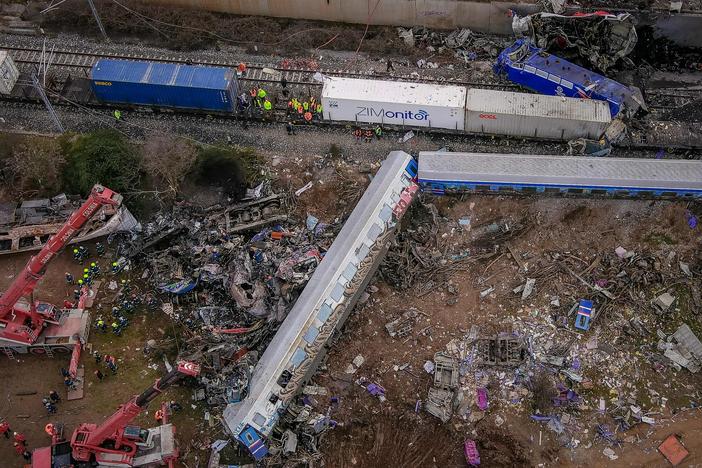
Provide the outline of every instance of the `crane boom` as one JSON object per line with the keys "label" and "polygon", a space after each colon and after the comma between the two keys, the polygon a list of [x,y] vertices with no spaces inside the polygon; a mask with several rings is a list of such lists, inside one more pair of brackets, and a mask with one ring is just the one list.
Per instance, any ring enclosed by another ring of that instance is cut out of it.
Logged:
{"label": "crane boom", "polygon": [[201,368],[196,364],[190,362],[180,361],[176,367],[140,394],[118,408],[119,409],[99,425],[84,423],[78,426],[71,439],[71,444],[74,460],[86,462],[91,460],[92,455],[103,453],[116,453],[127,456],[132,455],[136,452],[136,444],[124,435],[125,429],[133,419],[137,417],[148,404],[173,384],[185,376],[198,376]]}
{"label": "crane boom", "polygon": [[119,206],[122,201],[122,196],[115,192],[100,185],[95,185],[87,199],[80,208],[73,212],[66,222],[57,233],[53,235],[37,255],[32,256],[22,271],[0,297],[0,325],[5,326],[0,331],[0,337],[13,341],[29,344],[34,343],[41,332],[45,321],[44,316],[37,312],[33,304],[28,307],[16,304],[22,297],[32,293],[37,284],[42,278],[50,261],[73,239],[84,225],[104,206],[108,205]]}

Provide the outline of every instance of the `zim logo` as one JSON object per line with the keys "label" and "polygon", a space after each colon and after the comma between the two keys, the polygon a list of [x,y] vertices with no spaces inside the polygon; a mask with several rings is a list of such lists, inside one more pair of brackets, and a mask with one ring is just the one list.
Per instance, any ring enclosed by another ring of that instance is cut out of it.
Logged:
{"label": "zim logo", "polygon": [[479,114],[479,118],[482,119],[496,120],[497,118],[495,114]]}
{"label": "zim logo", "polygon": [[402,111],[385,110],[383,107],[379,110],[371,107],[357,107],[358,111],[355,115],[362,117],[383,117],[391,119],[414,120],[429,120],[429,114],[426,110],[421,110],[414,112],[410,110]]}

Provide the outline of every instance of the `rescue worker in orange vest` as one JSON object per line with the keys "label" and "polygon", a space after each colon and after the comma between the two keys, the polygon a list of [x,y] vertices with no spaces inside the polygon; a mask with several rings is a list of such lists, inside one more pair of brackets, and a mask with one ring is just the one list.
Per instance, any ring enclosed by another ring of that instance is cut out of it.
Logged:
{"label": "rescue worker in orange vest", "polygon": [[159,425],[160,424],[161,424],[163,420],[164,415],[162,409],[160,409],[155,412],[155,419]]}
{"label": "rescue worker in orange vest", "polygon": [[373,135],[373,131],[370,129],[366,129],[365,132],[364,137],[365,135],[365,140],[366,142],[370,142],[372,139]]}
{"label": "rescue worker in orange vest", "polygon": [[294,103],[294,99],[292,99],[288,101],[286,114],[289,115],[291,114],[293,109]]}
{"label": "rescue worker in orange vest", "polygon": [[306,122],[311,122],[312,118],[312,113],[308,111],[304,113],[304,116],[303,116]]}
{"label": "rescue worker in orange vest", "polygon": [[257,88],[254,87],[250,89],[251,102],[252,101],[257,107],[261,107],[257,98],[258,92]]}
{"label": "rescue worker in orange vest", "polygon": [[246,64],[242,62],[238,65],[237,69],[239,76],[244,76],[247,70]]}
{"label": "rescue worker in orange vest", "polygon": [[362,131],[360,128],[356,128],[353,133],[356,138],[357,142],[359,142],[362,135]]}

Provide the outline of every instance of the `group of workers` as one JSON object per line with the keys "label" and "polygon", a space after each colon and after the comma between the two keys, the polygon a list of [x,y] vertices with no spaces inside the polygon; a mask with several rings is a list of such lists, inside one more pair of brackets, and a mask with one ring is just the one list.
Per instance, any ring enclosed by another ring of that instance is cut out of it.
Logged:
{"label": "group of workers", "polygon": [[31,453],[28,451],[26,438],[23,433],[13,432],[8,422],[3,420],[0,424],[0,435],[4,435],[6,439],[10,440],[10,434],[12,431],[13,438],[13,445],[17,454],[22,456],[28,462],[31,458]]}
{"label": "group of workers", "polygon": [[42,402],[47,411],[49,415],[53,414],[57,411],[56,405],[61,399],[59,395],[55,390],[51,390],[48,395],[48,397],[42,398]]}
{"label": "group of workers", "polygon": [[374,136],[378,139],[382,138],[383,131],[381,125],[377,125],[373,128],[365,128],[357,127],[353,130],[353,134],[356,138],[357,142],[360,142],[361,139],[364,138],[366,142],[370,142]]}
{"label": "group of workers", "polygon": [[[104,356],[97,350],[93,352],[93,356],[95,360],[95,364],[99,366],[102,362],[105,366],[105,367],[111,371],[112,375],[116,375],[118,367],[116,363],[116,359],[113,355],[105,354]],[[94,374],[98,380],[98,381],[102,381],[105,375],[99,368],[94,371]]]}
{"label": "group of workers", "polygon": [[77,388],[75,378],[67,369],[61,367],[60,371],[63,378],[64,384],[67,390],[67,391],[72,390],[76,390]]}
{"label": "group of workers", "polygon": [[288,116],[296,116],[300,119],[310,123],[313,120],[321,120],[323,108],[321,103],[314,96],[310,96],[308,99],[301,101],[296,98],[290,99],[287,104],[287,112]]}

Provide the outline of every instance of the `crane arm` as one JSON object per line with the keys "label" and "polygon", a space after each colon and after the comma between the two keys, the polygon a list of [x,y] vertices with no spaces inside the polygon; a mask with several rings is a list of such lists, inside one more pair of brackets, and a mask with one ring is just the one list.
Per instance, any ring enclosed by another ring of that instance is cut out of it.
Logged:
{"label": "crane arm", "polygon": [[159,395],[183,377],[188,376],[197,376],[200,372],[200,366],[191,362],[181,361],[177,366],[147,389],[138,396],[134,397],[128,402],[120,406],[117,411],[101,424],[89,432],[81,444],[92,447],[100,446],[105,440],[116,437],[132,420],[138,416],[145,407]]}
{"label": "crane arm", "polygon": [[[101,208],[106,205],[119,206],[122,201],[122,196],[115,192],[100,185],[95,185],[88,198],[78,210],[74,211],[66,222],[57,233],[52,236],[39,253],[31,258],[23,270],[3,294],[0,298],[0,320],[6,318],[12,311],[14,306],[20,298],[32,292],[43,276],[49,263],[75,236],[80,230],[97,212]],[[32,311],[32,319],[36,323],[36,312]]]}

